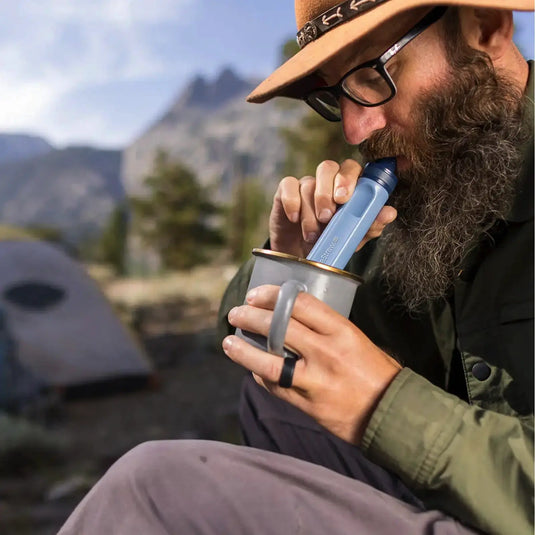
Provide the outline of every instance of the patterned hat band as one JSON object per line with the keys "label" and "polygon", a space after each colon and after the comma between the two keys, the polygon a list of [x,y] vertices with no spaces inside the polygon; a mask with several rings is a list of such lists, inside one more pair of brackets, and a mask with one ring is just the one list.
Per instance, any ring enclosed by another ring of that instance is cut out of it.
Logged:
{"label": "patterned hat band", "polygon": [[314,19],[306,23],[297,34],[297,42],[301,50],[308,44],[335,27],[383,3],[388,0],[347,0],[329,9]]}

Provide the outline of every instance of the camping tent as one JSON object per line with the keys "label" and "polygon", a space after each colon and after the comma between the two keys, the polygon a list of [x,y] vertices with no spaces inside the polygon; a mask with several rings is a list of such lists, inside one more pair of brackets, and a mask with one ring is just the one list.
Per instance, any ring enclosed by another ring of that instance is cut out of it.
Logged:
{"label": "camping tent", "polygon": [[22,366],[46,385],[67,387],[117,379],[149,377],[153,367],[141,348],[115,314],[111,306],[96,284],[87,274],[83,266],[65,254],[60,248],[44,242],[27,240],[15,241],[0,241],[0,308],[4,313],[13,343],[15,356]]}

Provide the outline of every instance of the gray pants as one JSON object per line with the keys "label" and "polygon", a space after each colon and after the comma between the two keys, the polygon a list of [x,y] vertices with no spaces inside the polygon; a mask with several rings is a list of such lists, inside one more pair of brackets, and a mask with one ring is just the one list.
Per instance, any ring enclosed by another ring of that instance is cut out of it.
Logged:
{"label": "gray pants", "polygon": [[362,482],[351,479],[323,467],[290,457],[243,446],[204,441],[161,441],[142,444],[123,456],[91,490],[62,528],[59,535],[156,535],[183,534],[238,535],[335,534],[466,535],[474,533],[440,511],[424,511],[379,491]]}

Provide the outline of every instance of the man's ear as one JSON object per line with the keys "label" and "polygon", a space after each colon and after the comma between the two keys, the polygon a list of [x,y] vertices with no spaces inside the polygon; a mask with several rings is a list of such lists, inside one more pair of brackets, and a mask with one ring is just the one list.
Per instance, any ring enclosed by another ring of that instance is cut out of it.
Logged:
{"label": "man's ear", "polygon": [[475,49],[479,50],[488,54],[493,61],[502,57],[511,46],[514,30],[513,18],[512,11],[481,8],[464,7],[460,9],[460,18],[462,31],[468,45]]}

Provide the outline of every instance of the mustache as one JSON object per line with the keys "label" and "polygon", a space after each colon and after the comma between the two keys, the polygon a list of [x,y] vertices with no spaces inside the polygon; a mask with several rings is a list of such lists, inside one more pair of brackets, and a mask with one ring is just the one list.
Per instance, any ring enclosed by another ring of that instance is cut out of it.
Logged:
{"label": "mustache", "polygon": [[415,149],[414,142],[407,139],[407,135],[403,135],[395,131],[391,128],[387,126],[381,130],[373,133],[370,137],[359,145],[359,150],[366,160],[374,160],[385,157],[389,157],[402,155],[407,157],[414,156]]}
{"label": "mustache", "polygon": [[[387,157],[402,157],[409,162],[409,168],[403,170],[397,169],[398,184],[396,189],[393,193],[390,202],[394,203],[401,190],[410,189],[414,190],[418,185],[427,180],[430,169],[429,162],[435,158],[432,156],[433,148],[426,143],[428,138],[423,134],[417,137],[409,133],[402,133],[388,126],[383,129],[372,134],[369,138],[359,145],[359,150],[365,161],[373,161]],[[419,131],[426,127],[423,125],[419,125]]]}

